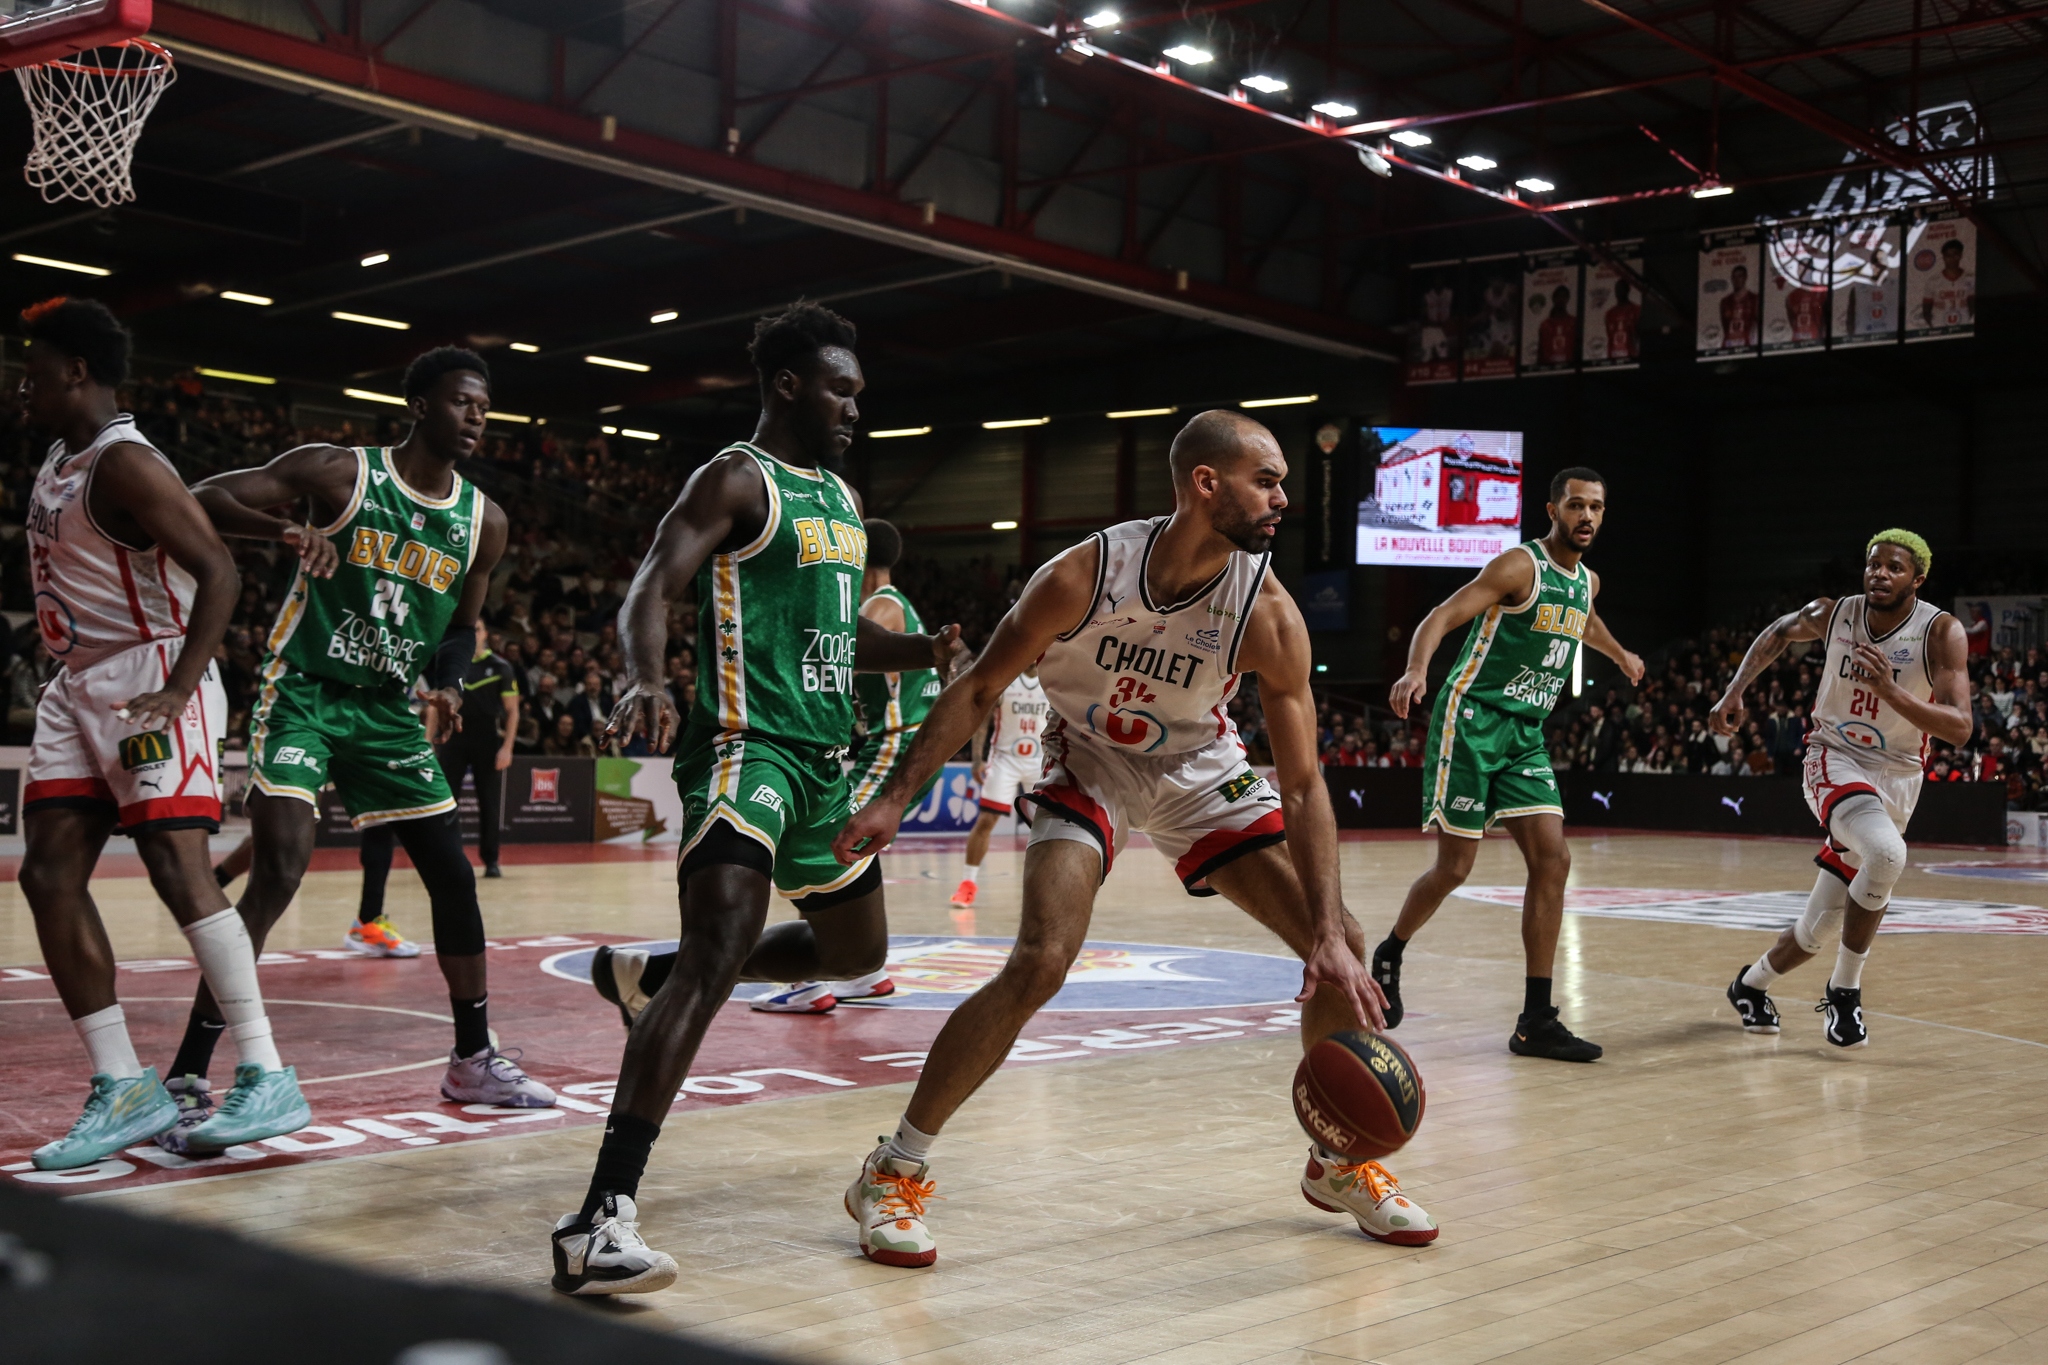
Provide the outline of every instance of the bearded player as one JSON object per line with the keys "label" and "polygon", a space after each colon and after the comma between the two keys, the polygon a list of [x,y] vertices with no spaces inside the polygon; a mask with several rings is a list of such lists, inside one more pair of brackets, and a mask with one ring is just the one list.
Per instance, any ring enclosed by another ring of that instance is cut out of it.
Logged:
{"label": "bearded player", "polygon": [[311,1121],[293,1069],[282,1066],[258,987],[255,949],[209,867],[208,835],[218,831],[223,802],[217,754],[227,705],[213,662],[240,587],[230,554],[172,467],[117,407],[116,389],[126,379],[131,339],[107,308],[96,302],[58,298],[21,314],[28,345],[19,394],[29,420],[57,436],[35,480],[26,515],[37,622],[46,651],[63,666],[40,695],[22,808],[26,848],[19,876],[50,976],[92,1062],[91,1096],[70,1132],[31,1153],[38,1170],[83,1168],[178,1125],[181,1111],[154,1071],[139,1064],[116,994],[112,951],[88,882],[110,834],[132,836],[152,884],[192,946],[203,975],[225,1004],[224,1019],[240,1053],[233,1090],[209,1122],[189,1133],[195,1148],[210,1152],[295,1131]]}
{"label": "bearded player", "polygon": [[977,730],[973,743],[974,776],[979,788],[977,817],[965,847],[963,878],[951,896],[952,907],[971,909],[977,896],[980,865],[985,858],[995,824],[1002,816],[1011,814],[1039,782],[1043,764],[1042,747],[1048,707],[1035,660],[1001,692],[990,724]]}
{"label": "bearded player", "polygon": [[[1132,831],[1146,832],[1192,896],[1221,893],[1266,925],[1304,960],[1302,1034],[1305,1047],[1335,1032],[1381,1022],[1381,1000],[1361,960],[1363,937],[1342,903],[1335,822],[1317,759],[1308,634],[1293,600],[1269,574],[1271,544],[1284,507],[1286,463],[1273,436],[1256,421],[1224,410],[1199,414],[1175,437],[1170,456],[1176,504],[1173,516],[1120,524],[1080,542],[1039,570],[972,667],[941,696],[904,763],[877,799],[846,824],[833,849],[847,866],[871,857],[896,835],[902,799],[975,733],[1012,680],[1036,659],[1049,708],[1044,782],[1027,798],[1038,808],[1025,858],[1022,916],[1015,947],[997,976],[947,1017],[896,1132],[869,1155],[844,1199],[868,1258],[894,1266],[930,1266],[938,1251],[922,1214],[933,1189],[927,1157],[943,1125],[1004,1061],[1024,1024],[1060,989],[1085,940],[1097,889]],[[1300,1188],[1317,1208],[1350,1213],[1369,1236],[1403,1245],[1433,1241],[1438,1228],[1376,1162],[1350,1162],[1314,1147]],[[1259,673],[1279,791],[1252,770],[1226,708],[1243,672]]]}
{"label": "bearded player", "polygon": [[1745,690],[1792,642],[1825,640],[1826,647],[1803,774],[1805,799],[1826,833],[1807,910],[1767,953],[1730,983],[1727,994],[1748,1032],[1778,1033],[1782,1022],[1767,990],[1776,979],[1819,953],[1826,933],[1840,924],[1837,959],[1820,1005],[1827,1042],[1842,1048],[1863,1047],[1869,1039],[1861,1008],[1861,974],[1908,851],[1903,838],[1920,790],[1928,736],[1965,746],[1973,733],[1964,628],[1954,616],[1917,597],[1932,563],[1926,540],[1910,531],[1889,528],[1867,543],[1861,596],[1818,599],[1776,621],[1758,636],[1708,721],[1718,734],[1736,734],[1745,721]]}
{"label": "bearded player", "polygon": [[1591,1063],[1603,1049],[1570,1033],[1551,999],[1553,966],[1571,857],[1563,835],[1563,812],[1542,728],[1569,680],[1580,640],[1616,661],[1633,684],[1643,676],[1643,662],[1616,641],[1594,609],[1600,578],[1582,561],[1605,517],[1605,480],[1590,468],[1560,470],[1549,487],[1549,532],[1493,558],[1475,579],[1429,612],[1411,638],[1406,671],[1391,689],[1390,706],[1403,719],[1428,690],[1428,664],[1446,633],[1470,621],[1471,630],[1431,713],[1424,770],[1424,830],[1437,829],[1435,864],[1412,884],[1392,931],[1374,951],[1372,974],[1386,995],[1389,1029],[1404,1016],[1399,974],[1405,946],[1469,874],[1485,831],[1503,822],[1523,855],[1528,874],[1521,927],[1526,959],[1525,1000],[1508,1048],[1518,1055]]}
{"label": "bearded player", "polygon": [[[357,830],[389,826],[404,846],[429,893],[437,962],[448,988],[456,1040],[439,1090],[450,1101],[551,1108],[555,1095],[493,1046],[488,1029],[484,930],[471,866],[463,850],[455,801],[422,724],[407,703],[414,680],[424,674],[445,732],[462,726],[460,678],[474,651],[476,617],[508,535],[505,512],[454,470],[482,437],[490,396],[487,364],[472,352],[443,346],[414,359],[403,380],[412,429],[397,446],[360,448],[315,444],[289,450],[262,467],[216,475],[193,490],[224,535],[277,540],[321,538],[336,552],[317,568],[303,562],[268,637],[250,738],[253,862],[239,908],[257,948],[296,894],[313,852],[319,789],[332,780]],[[203,1110],[216,1007],[202,989],[172,1071],[189,1119]],[[312,526],[300,526],[260,510],[308,499]]]}

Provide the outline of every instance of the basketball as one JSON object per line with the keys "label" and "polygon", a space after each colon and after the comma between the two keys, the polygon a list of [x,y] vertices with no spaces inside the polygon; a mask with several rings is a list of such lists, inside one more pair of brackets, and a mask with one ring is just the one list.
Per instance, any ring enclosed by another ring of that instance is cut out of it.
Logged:
{"label": "basketball", "polygon": [[1419,1071],[1405,1049],[1383,1034],[1363,1030],[1340,1032],[1315,1044],[1304,1056],[1295,1073],[1292,1090],[1295,1113],[1304,1130],[1328,1151],[1359,1160],[1383,1158],[1401,1149],[1418,1130],[1427,1102]]}

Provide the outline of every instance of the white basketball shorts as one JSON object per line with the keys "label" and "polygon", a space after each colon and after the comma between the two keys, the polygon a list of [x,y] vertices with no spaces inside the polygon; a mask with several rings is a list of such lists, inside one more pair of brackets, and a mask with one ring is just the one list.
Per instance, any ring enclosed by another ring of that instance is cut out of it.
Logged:
{"label": "white basketball shorts", "polygon": [[1257,849],[1285,840],[1281,802],[1272,785],[1251,769],[1234,731],[1202,749],[1175,755],[1139,756],[1085,739],[1056,721],[1048,733],[1046,774],[1037,789],[1023,798],[1037,808],[1030,841],[1066,839],[1089,843],[1101,853],[1103,877],[1132,830],[1143,831],[1171,862],[1190,895],[1216,895],[1205,879],[1218,868]]}
{"label": "white basketball shorts", "polygon": [[979,794],[979,809],[999,814],[1010,814],[1021,792],[1027,793],[1038,785],[1042,771],[1042,760],[1035,754],[1027,758],[999,751],[987,758]]}
{"label": "white basketball shorts", "polygon": [[176,724],[150,731],[121,719],[118,710],[136,696],[162,689],[183,640],[164,640],[137,645],[79,670],[62,669],[43,691],[38,707],[22,809],[32,812],[37,806],[112,807],[122,830],[196,828],[218,831],[222,810],[220,756],[227,706],[216,665],[210,664]]}
{"label": "white basketball shorts", "polygon": [[1843,798],[1860,793],[1876,796],[1902,836],[1908,827],[1924,778],[1919,768],[1901,769],[1846,750],[1818,744],[1809,745],[1803,771],[1803,788],[1806,802],[1825,829],[1835,807]]}

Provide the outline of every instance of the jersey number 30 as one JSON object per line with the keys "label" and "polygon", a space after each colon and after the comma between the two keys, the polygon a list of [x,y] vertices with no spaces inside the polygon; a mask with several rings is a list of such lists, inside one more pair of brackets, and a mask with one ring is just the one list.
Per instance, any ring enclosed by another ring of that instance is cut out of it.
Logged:
{"label": "jersey number 30", "polygon": [[1576,641],[1568,639],[1557,639],[1549,642],[1546,654],[1540,666],[1546,669],[1555,669],[1563,667],[1569,660]]}

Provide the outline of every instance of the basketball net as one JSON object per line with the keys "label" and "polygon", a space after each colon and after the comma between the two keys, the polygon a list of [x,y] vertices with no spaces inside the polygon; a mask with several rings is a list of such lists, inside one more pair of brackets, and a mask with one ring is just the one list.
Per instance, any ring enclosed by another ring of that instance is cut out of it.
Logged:
{"label": "basketball net", "polygon": [[170,52],[146,40],[132,39],[49,62],[18,68],[15,73],[32,118],[33,139],[23,176],[50,204],[66,198],[83,200],[104,208],[135,199],[131,178],[132,158],[145,121],[165,89],[176,77]]}

